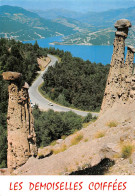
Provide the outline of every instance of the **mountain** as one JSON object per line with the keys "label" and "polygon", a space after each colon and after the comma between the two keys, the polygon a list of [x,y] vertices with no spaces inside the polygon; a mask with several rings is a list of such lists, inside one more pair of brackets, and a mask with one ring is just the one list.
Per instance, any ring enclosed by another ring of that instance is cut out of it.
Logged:
{"label": "mountain", "polygon": [[47,37],[55,36],[60,35],[65,35],[63,36],[69,35],[75,33],[76,29],[75,31],[72,27],[69,27],[51,20],[45,19],[40,17],[38,14],[34,13],[31,12],[19,7],[9,6],[5,5],[7,6],[0,6],[0,35],[1,37],[14,38],[21,41],[28,40],[39,39]]}
{"label": "mountain", "polygon": [[110,27],[112,27],[112,23],[113,25],[118,19],[125,18],[129,19],[131,22],[131,23],[135,25],[135,21],[134,17],[135,13],[135,7],[130,7],[132,8],[127,8],[104,11],[105,12],[92,12],[82,13],[68,10],[64,9],[52,9],[44,11],[38,10],[32,12],[34,12],[38,14],[44,18],[53,19],[59,18],[62,17],[70,18],[75,19],[83,23],[85,23],[93,25],[97,27],[97,26],[101,28]]}
{"label": "mountain", "polygon": [[28,11],[20,7],[13,6],[3,5],[5,6],[0,6],[0,14],[3,15],[10,15],[8,14],[12,15],[17,14],[22,14],[28,17],[33,18],[38,18],[39,17],[38,14]]}
{"label": "mountain", "polygon": [[36,13],[41,17],[48,19],[55,19],[60,17],[61,19],[61,17],[70,18],[76,19],[80,17],[81,16],[83,16],[83,13],[73,11],[65,9],[61,9],[55,8],[57,9],[49,9],[44,11],[42,10],[31,10],[31,11]]}
{"label": "mountain", "polygon": [[122,18],[126,18],[130,20],[133,26],[129,32],[129,36],[127,40],[126,39],[126,44],[131,44],[135,45],[135,21],[134,17],[135,13],[135,7],[124,9],[111,10],[103,12],[93,12],[83,13],[71,11],[64,9],[55,9],[44,11],[37,10],[33,12],[24,9],[19,7],[9,6],[0,6],[0,36],[3,37],[12,38],[23,41],[40,39],[53,36],[64,35],[63,42],[59,43],[53,43],[56,44],[66,44],[71,45],[75,44],[84,45],[112,45],[114,37],[114,27],[113,29],[114,24],[117,20]]}
{"label": "mountain", "polygon": [[127,8],[111,10],[102,12],[92,12],[82,13],[71,11],[64,9],[53,9],[45,11],[46,12],[40,11],[35,11],[36,14],[37,12],[40,16],[53,19],[56,22],[64,25],[69,27],[73,27],[74,29],[79,31],[75,33],[67,36],[63,37],[63,42],[59,43],[53,43],[63,45],[63,44],[68,45],[78,44],[79,45],[111,45],[113,44],[114,34],[114,29],[113,27],[116,21],[122,18],[125,18],[130,20],[133,26],[130,30],[128,39],[126,41],[126,45],[131,44],[135,45],[135,17],[134,19],[135,11],[135,7],[130,7],[132,8]]}
{"label": "mountain", "polygon": [[96,28],[94,25],[83,23],[78,20],[72,18],[60,17],[56,19],[53,19],[53,21],[68,27],[73,28],[74,31],[78,32],[87,33],[91,31],[93,32],[93,31],[97,30],[97,26]]}
{"label": "mountain", "polygon": [[135,21],[134,17],[135,13],[135,7],[131,7],[131,8],[124,9],[108,10],[110,11],[100,12],[90,12],[80,16],[78,17],[77,15],[76,19],[82,22],[90,23],[92,25],[103,27],[111,27],[112,25],[113,24],[118,20],[122,18],[125,18],[130,20],[133,25],[135,25]]}
{"label": "mountain", "polygon": [[[108,29],[100,29],[93,32],[83,32],[75,33],[75,34],[63,37],[63,41],[61,42],[56,42],[53,44],[60,45],[113,45],[114,38],[115,34],[115,30],[111,28],[106,28]],[[129,31],[129,36],[126,40],[126,47],[127,45],[131,45],[135,46],[135,26],[133,26]]]}

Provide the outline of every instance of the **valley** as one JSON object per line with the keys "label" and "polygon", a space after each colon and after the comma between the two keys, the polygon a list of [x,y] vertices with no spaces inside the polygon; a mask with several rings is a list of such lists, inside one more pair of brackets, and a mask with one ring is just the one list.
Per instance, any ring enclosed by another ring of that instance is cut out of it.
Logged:
{"label": "valley", "polygon": [[54,41],[53,44],[56,45],[113,45],[114,33],[115,29],[111,27],[115,21],[121,18],[127,18],[132,22],[133,28],[129,31],[129,35],[126,41],[126,45],[132,44],[135,45],[135,22],[134,17],[135,11],[135,7],[124,9],[120,9],[103,12],[93,12],[81,13],[73,11],[54,9],[45,11],[37,10],[28,11],[24,9],[19,7],[9,6],[0,6],[0,36],[5,38],[14,39],[22,41],[26,41],[49,38],[47,37],[63,36],[63,41],[61,42]]}

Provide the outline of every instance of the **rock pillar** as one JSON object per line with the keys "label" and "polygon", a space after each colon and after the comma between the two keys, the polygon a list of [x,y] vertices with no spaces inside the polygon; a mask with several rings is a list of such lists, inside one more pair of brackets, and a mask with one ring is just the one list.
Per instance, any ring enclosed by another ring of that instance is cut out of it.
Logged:
{"label": "rock pillar", "polygon": [[[125,51],[125,39],[127,38],[128,34],[128,30],[131,25],[130,21],[129,21],[125,19],[121,19],[116,22],[115,27],[117,30],[115,34],[114,45],[113,52],[110,69],[106,85],[106,87],[102,104],[101,109],[101,113],[102,113],[107,110],[107,109],[112,107],[114,103],[120,101],[118,100],[126,101],[128,97],[129,90],[129,86],[130,86],[128,81],[126,81],[130,73],[131,76],[133,65],[133,57],[132,52],[130,47],[128,48],[128,52],[126,60],[126,63],[124,63]],[[123,89],[123,88],[128,88],[125,92]],[[127,73],[126,71],[127,69]]]}
{"label": "rock pillar", "polygon": [[27,83],[23,84],[25,85],[21,87],[19,87],[19,83],[21,79],[21,74],[16,72],[4,72],[3,75],[3,79],[6,80],[10,81],[10,84],[8,88],[9,96],[8,108],[7,121],[8,144],[7,161],[8,168],[11,170],[16,168],[22,165],[27,161],[30,156],[36,156],[37,154],[36,139],[36,135],[34,129],[34,120],[32,114],[28,90],[29,87]]}
{"label": "rock pillar", "polygon": [[130,46],[128,46],[127,49],[127,53],[125,65],[125,73],[127,77],[131,77],[131,76],[133,73],[133,69],[134,55],[135,51],[134,47]]}

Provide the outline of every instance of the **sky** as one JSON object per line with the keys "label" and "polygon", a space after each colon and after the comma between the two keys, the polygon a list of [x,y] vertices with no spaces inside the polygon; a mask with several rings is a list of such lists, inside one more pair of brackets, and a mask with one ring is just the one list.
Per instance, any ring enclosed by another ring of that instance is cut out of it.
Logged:
{"label": "sky", "polygon": [[84,12],[93,11],[105,11],[110,9],[114,9],[131,7],[135,6],[135,0],[0,0],[0,5],[8,5],[19,6],[24,8],[34,10],[32,9],[42,10],[58,8],[63,9],[68,9],[74,11]]}

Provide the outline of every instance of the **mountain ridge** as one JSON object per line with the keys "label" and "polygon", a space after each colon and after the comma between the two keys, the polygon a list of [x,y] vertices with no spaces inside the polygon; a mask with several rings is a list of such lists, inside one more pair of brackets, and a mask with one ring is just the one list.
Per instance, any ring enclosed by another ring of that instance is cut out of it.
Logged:
{"label": "mountain ridge", "polygon": [[[32,40],[55,36],[62,35],[68,35],[74,33],[75,31],[73,28],[65,26],[65,25],[46,19],[41,18],[41,17],[34,13],[28,11],[24,9],[19,7],[9,6],[0,6],[0,36],[2,37],[13,38],[17,39],[21,41]],[[12,28],[12,32],[11,30]]]}
{"label": "mountain ridge", "polygon": [[[118,17],[119,16],[113,17],[116,15],[120,15],[119,17],[121,17],[121,15],[119,14],[122,14],[124,16],[121,18],[125,17],[129,17],[126,19],[131,19],[132,24],[134,20],[132,19],[133,15],[130,18],[131,13],[134,14],[135,12],[135,7],[130,7],[130,8],[112,9],[107,11],[97,12],[86,12],[88,13],[75,12],[64,9],[60,10],[61,9],[53,9],[47,10],[44,12],[40,10],[41,11],[35,11],[35,13],[39,13],[38,14],[43,16],[41,17],[55,19],[61,17],[69,17],[73,19],[79,20],[79,21],[87,23],[93,21],[94,23],[94,25],[98,23],[95,23],[95,17],[98,22],[99,17],[98,19],[99,16],[101,22],[102,17],[104,21],[107,14],[107,17],[111,15],[114,19],[116,21]],[[111,22],[113,23],[114,21]],[[112,28],[112,23],[111,25]],[[93,20],[94,18],[94,22]],[[33,11],[34,13],[34,10]]]}
{"label": "mountain ridge", "polygon": [[[0,6],[0,37],[13,38],[17,40],[24,41],[34,40],[46,38],[46,37],[63,36],[63,41],[59,43],[55,43],[53,44],[68,45],[112,45],[113,43],[114,36],[113,34],[114,30],[111,25],[120,18],[126,18],[130,20],[133,26],[132,30],[129,32],[129,36],[126,42],[127,45],[133,43],[131,44],[135,45],[135,22],[134,18],[135,12],[135,7],[125,9],[125,8],[114,10],[107,11],[103,12],[89,12],[85,14],[83,13],[76,12],[65,10],[55,9],[57,10],[43,12],[37,11],[37,13],[32,12],[16,6],[10,6],[4,5],[6,6]],[[52,20],[48,19],[52,14]]]}

